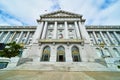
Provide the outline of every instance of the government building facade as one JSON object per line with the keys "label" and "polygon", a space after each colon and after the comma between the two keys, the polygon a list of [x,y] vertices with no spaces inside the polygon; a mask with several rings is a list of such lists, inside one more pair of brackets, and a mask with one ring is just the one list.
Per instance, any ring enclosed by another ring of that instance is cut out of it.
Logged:
{"label": "government building facade", "polygon": [[25,69],[29,70],[33,69],[44,70],[54,70],[75,71],[120,71],[120,26],[118,25],[85,25],[85,19],[82,18],[82,15],[65,11],[61,10],[58,11],[46,14],[40,16],[40,19],[37,20],[38,25],[36,26],[0,26],[0,43],[9,43],[14,41],[23,45],[24,47],[21,57],[17,57],[17,56],[10,59],[1,57],[0,60],[0,65],[1,69]]}

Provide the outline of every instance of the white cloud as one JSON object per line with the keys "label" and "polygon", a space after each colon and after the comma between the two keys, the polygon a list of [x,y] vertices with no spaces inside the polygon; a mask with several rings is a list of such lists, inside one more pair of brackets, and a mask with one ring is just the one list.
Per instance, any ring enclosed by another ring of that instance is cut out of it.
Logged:
{"label": "white cloud", "polygon": [[38,16],[43,13],[45,13],[45,10],[49,10],[50,8],[53,4],[51,1],[47,0],[1,0],[0,3],[1,4],[2,4],[4,9],[8,12],[9,12],[20,19],[31,25],[34,25],[36,23],[36,19],[40,17]]}
{"label": "white cloud", "polygon": [[[120,7],[119,3],[120,5],[120,1],[117,1],[119,2],[109,4],[110,6],[106,6],[106,3],[107,4],[105,0],[78,0],[80,1],[76,0],[70,0],[72,1],[68,0],[59,0],[60,2],[61,8],[67,10],[78,13],[83,15],[83,16],[86,20],[86,24],[89,25],[95,25],[93,24],[98,25],[114,25],[118,24],[116,25],[120,24],[119,21],[120,23],[119,13],[120,15],[119,7]],[[100,8],[105,5],[106,7],[105,9]],[[111,0],[111,2],[114,2],[114,0]]]}
{"label": "white cloud", "polygon": [[[119,13],[120,15],[119,7],[120,1],[116,2],[109,6],[104,9],[101,9],[101,5],[102,7],[105,3],[105,0],[0,0],[0,7],[1,5],[3,10],[4,8],[4,11],[8,12],[18,18],[20,21],[14,19],[10,20],[11,23],[21,25],[23,24],[19,21],[25,22],[26,24],[31,25],[37,25],[36,20],[37,19],[38,19],[40,14],[42,14],[46,13],[45,11],[46,9],[48,13],[49,12],[54,11],[55,8],[55,10],[60,7],[62,8],[60,9],[66,10],[72,12],[78,13],[84,15],[82,16],[86,19],[86,23],[88,26],[88,24],[92,25],[97,24],[95,25],[100,25],[115,24],[113,25],[119,24],[120,20]],[[54,7],[59,6],[56,8]],[[0,23],[1,25],[2,23],[2,22]],[[111,0],[113,1],[115,0]]]}
{"label": "white cloud", "polygon": [[[104,24],[111,25],[109,24],[114,25],[120,25],[120,15],[119,17],[120,11],[119,10],[120,4],[119,6],[120,2],[119,0],[118,2],[106,9],[101,11],[95,18],[93,24],[99,24],[100,25],[101,24],[106,25]],[[97,16],[98,16],[98,17],[97,18]]]}

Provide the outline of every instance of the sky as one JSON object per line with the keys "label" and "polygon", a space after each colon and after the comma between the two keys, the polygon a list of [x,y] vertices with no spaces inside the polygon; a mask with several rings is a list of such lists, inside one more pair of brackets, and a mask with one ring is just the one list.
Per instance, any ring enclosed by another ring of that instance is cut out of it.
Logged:
{"label": "sky", "polygon": [[39,19],[42,14],[48,13],[62,9],[60,10],[62,10],[83,15],[83,19],[84,17],[86,20],[85,25],[120,25],[120,0],[0,0],[0,26],[36,26],[37,24],[36,19]]}

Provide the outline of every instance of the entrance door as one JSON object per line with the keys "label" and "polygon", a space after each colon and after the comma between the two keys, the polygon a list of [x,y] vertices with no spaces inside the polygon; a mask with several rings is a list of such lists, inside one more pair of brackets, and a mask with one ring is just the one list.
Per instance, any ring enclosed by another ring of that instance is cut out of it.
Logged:
{"label": "entrance door", "polygon": [[79,48],[75,46],[73,47],[72,48],[72,57],[74,62],[80,62],[81,61],[79,52]]}
{"label": "entrance door", "polygon": [[65,60],[64,55],[58,55],[58,62],[64,62]]}
{"label": "entrance door", "polygon": [[73,61],[76,62],[80,61],[79,58],[79,57],[80,56],[77,55],[73,56]]}
{"label": "entrance door", "polygon": [[62,46],[61,46],[57,48],[57,61],[60,62],[65,62],[65,48]]}

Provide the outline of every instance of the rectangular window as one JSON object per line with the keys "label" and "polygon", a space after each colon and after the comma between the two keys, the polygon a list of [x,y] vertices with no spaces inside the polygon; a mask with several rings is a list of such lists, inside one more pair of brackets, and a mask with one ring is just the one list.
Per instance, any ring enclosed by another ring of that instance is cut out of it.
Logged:
{"label": "rectangular window", "polygon": [[0,69],[6,68],[8,64],[8,62],[0,62]]}

